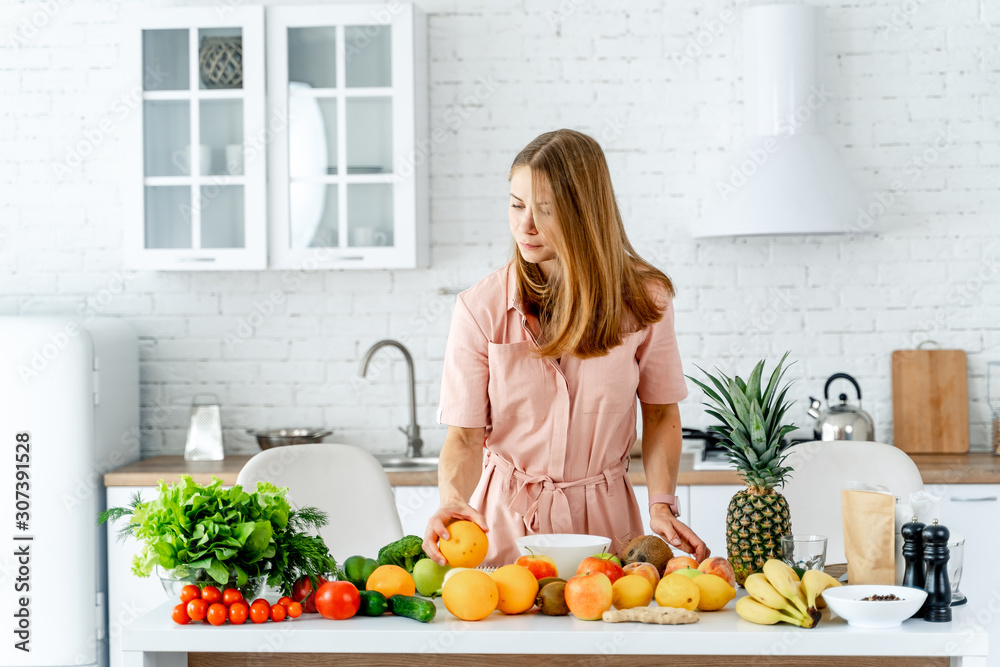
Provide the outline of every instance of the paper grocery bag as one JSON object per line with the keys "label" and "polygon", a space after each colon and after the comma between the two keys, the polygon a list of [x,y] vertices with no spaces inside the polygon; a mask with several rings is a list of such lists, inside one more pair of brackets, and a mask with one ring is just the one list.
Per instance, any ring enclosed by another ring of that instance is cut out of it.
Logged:
{"label": "paper grocery bag", "polygon": [[890,494],[866,491],[842,490],[842,507],[845,553],[848,565],[848,584],[880,584],[893,585],[895,581],[895,497]]}

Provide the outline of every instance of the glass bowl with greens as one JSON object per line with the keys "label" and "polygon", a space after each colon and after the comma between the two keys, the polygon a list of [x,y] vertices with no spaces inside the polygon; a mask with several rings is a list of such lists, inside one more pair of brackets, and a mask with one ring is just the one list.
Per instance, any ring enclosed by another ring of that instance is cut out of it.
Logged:
{"label": "glass bowl with greens", "polygon": [[314,507],[294,508],[286,498],[287,489],[259,481],[256,490],[248,491],[237,485],[224,489],[222,479],[214,477],[209,485],[198,484],[188,475],[181,475],[178,482],[172,485],[160,480],[158,497],[145,502],[137,492],[128,506],[108,509],[98,518],[101,523],[129,518],[119,531],[119,539],[136,539],[141,545],[141,551],[133,557],[132,571],[136,576],[147,577],[156,572],[169,596],[187,584],[239,588],[247,600],[256,597],[265,583],[288,596],[299,576],[319,577],[336,573],[336,564],[322,538],[316,532],[328,522],[326,513]]}

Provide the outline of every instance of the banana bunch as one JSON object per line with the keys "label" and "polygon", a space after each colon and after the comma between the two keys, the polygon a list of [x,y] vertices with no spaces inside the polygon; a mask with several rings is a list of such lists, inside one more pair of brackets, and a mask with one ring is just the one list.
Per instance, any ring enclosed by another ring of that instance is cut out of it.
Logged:
{"label": "banana bunch", "polygon": [[744,619],[756,623],[769,625],[784,622],[806,628],[813,628],[820,620],[820,605],[824,606],[820,596],[825,589],[841,585],[836,579],[819,570],[807,570],[800,581],[792,568],[781,560],[769,559],[763,567],[763,573],[754,573],[747,578],[744,585],[749,595],[738,600],[736,606],[737,614]]}

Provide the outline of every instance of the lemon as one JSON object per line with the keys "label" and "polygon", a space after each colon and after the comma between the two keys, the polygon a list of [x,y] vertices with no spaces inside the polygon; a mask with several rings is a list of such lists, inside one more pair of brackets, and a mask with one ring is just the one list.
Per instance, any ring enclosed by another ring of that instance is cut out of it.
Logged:
{"label": "lemon", "polygon": [[681,608],[694,611],[698,606],[700,598],[700,590],[693,580],[682,574],[673,573],[661,578],[655,592],[655,600],[659,606]]}
{"label": "lemon", "polygon": [[736,594],[735,590],[722,578],[712,574],[703,574],[692,578],[693,583],[699,588],[700,596],[697,609],[703,611],[715,611],[721,609],[734,599]]}

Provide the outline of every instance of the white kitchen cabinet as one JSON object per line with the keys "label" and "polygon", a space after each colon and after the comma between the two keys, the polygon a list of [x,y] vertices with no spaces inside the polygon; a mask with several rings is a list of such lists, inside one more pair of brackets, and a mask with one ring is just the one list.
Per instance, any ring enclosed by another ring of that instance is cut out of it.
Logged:
{"label": "white kitchen cabinet", "polygon": [[430,146],[427,139],[427,68],[426,17],[410,3],[317,5],[267,8],[268,69],[268,117],[276,122],[270,154],[270,221],[271,265],[278,268],[415,268],[429,265],[427,171]]}
{"label": "white kitchen cabinet", "polygon": [[123,188],[130,217],[124,233],[124,260],[128,268],[148,270],[194,270],[261,269],[267,265],[264,51],[264,9],[258,6],[216,8],[207,6],[163,9],[144,8],[129,15],[132,25],[123,48],[124,61],[130,63],[132,111],[124,101],[121,106],[131,147]]}
{"label": "white kitchen cabinet", "polygon": [[734,494],[745,486],[739,485],[691,485],[689,493],[690,515],[690,523],[688,524],[707,545],[713,556],[727,557],[726,540],[726,517],[730,500]]}
{"label": "white kitchen cabinet", "polygon": [[429,265],[427,69],[426,17],[410,3],[376,3],[270,7],[244,6],[144,9],[131,14],[124,59],[131,64],[133,95],[120,105],[125,135],[134,148],[126,172],[124,194],[131,217],[124,234],[125,264],[134,269],[179,270],[374,268],[415,268]]}

